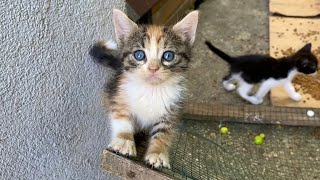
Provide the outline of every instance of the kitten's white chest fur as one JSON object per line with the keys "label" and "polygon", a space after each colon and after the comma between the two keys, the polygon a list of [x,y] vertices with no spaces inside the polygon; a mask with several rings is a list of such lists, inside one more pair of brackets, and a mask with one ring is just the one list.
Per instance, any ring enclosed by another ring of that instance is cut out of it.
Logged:
{"label": "kitten's white chest fur", "polygon": [[163,83],[158,85],[154,85],[148,84],[137,78],[138,77],[127,77],[127,81],[123,84],[123,89],[127,95],[128,106],[131,113],[137,120],[141,128],[146,128],[160,120],[160,118],[167,114],[169,109],[171,105],[174,105],[177,101],[181,99],[183,95],[184,89],[179,83],[182,80],[177,78],[175,79],[171,79]]}

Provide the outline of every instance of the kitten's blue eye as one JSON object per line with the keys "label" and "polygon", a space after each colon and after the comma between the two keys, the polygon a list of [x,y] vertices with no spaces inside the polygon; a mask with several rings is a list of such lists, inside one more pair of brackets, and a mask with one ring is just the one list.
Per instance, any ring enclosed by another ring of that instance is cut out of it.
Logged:
{"label": "kitten's blue eye", "polygon": [[134,52],[134,57],[137,61],[141,61],[145,59],[145,55],[144,51],[140,50],[138,50]]}
{"label": "kitten's blue eye", "polygon": [[164,59],[162,60],[168,61],[172,61],[173,60],[175,55],[174,54],[172,51],[165,51],[163,54],[162,58]]}

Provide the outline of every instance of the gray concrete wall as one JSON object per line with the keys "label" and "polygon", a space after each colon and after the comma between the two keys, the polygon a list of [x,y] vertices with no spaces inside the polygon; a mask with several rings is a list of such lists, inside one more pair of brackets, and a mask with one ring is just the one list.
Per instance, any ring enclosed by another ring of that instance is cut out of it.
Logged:
{"label": "gray concrete wall", "polygon": [[123,9],[125,3],[121,0],[79,0],[75,1],[53,0],[9,0],[0,2],[0,27],[1,33],[0,60],[0,179],[82,179],[86,180],[97,179],[107,179],[111,178],[99,169],[100,157],[102,149],[107,146],[108,136],[107,122],[101,104],[100,96],[103,84],[108,75],[107,70],[94,64],[88,56],[88,47],[98,39],[105,39],[113,37],[113,29],[111,19],[112,7]]}

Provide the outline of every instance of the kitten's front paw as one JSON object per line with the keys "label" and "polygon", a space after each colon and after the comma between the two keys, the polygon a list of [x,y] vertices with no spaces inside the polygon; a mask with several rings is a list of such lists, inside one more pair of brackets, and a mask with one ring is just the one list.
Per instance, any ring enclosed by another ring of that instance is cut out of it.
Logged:
{"label": "kitten's front paw", "polygon": [[145,159],[146,163],[150,165],[155,168],[159,168],[164,167],[170,169],[169,159],[168,154],[164,153],[156,154],[158,153],[153,153],[146,155]]}
{"label": "kitten's front paw", "polygon": [[116,152],[126,156],[136,156],[137,153],[136,152],[135,142],[134,141],[120,138],[115,138],[117,139],[112,140],[110,144],[108,146],[109,149]]}
{"label": "kitten's front paw", "polygon": [[291,98],[295,101],[299,101],[303,98],[302,97],[299,93],[296,93],[292,95]]}
{"label": "kitten's front paw", "polygon": [[252,103],[252,104],[257,105],[261,104],[263,101],[263,100],[264,99],[260,98],[254,96],[250,96],[248,100]]}

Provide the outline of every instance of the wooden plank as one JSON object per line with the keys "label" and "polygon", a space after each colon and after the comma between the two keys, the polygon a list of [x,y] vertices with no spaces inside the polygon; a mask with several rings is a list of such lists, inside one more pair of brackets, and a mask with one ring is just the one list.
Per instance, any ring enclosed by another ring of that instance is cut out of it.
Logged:
{"label": "wooden plank", "polygon": [[182,3],[171,16],[166,20],[165,25],[174,25],[176,23],[189,12],[194,9],[194,4],[195,0],[185,0],[183,4]]}
{"label": "wooden plank", "polygon": [[241,106],[225,105],[221,105],[193,103],[189,103],[184,107],[183,117],[188,119],[203,120],[226,120],[232,122],[258,123],[269,124],[291,125],[302,126],[302,125],[315,126],[320,126],[320,109],[309,109],[315,112],[315,115],[312,117],[307,116],[307,109],[301,108],[284,108],[268,106],[255,106],[251,105]]}
{"label": "wooden plank", "polygon": [[287,16],[299,16],[303,17],[312,16],[316,16],[320,15],[320,0],[270,0],[269,7],[270,12],[272,13],[276,13]]}
{"label": "wooden plank", "polygon": [[152,180],[171,180],[171,178],[164,174],[158,171],[156,171],[141,165],[136,162],[126,158],[120,156],[107,150],[103,150],[103,152],[101,164],[102,169],[114,175],[124,179],[141,180],[150,180],[152,177]]}
{"label": "wooden plank", "polygon": [[152,8],[152,6],[156,4],[159,0],[126,0],[127,4],[129,4],[132,9],[140,16],[144,15],[147,12]]}
{"label": "wooden plank", "polygon": [[[274,57],[281,57],[290,54],[291,52],[295,52],[301,48],[307,43],[312,42],[312,49],[314,52],[320,50],[320,30],[319,32],[320,24],[320,19],[293,18],[275,17],[269,17],[270,35],[270,55]],[[281,87],[271,89],[271,101],[274,106],[299,107],[307,107],[320,108],[320,101],[315,99],[309,94],[303,92],[302,88],[299,88],[298,84],[294,85],[301,90],[297,91],[304,96],[300,102],[296,102],[290,99],[287,94]],[[307,84],[302,84],[302,86],[307,87]],[[319,90],[320,88],[320,82],[319,84]]]}
{"label": "wooden plank", "polygon": [[154,10],[152,13],[152,20],[153,24],[165,24],[166,20],[171,16],[180,5],[184,3],[184,0],[176,0],[174,1],[168,1],[163,4],[162,4],[161,8],[158,8],[156,12]]}

